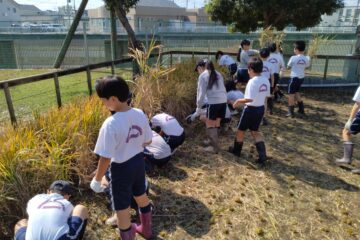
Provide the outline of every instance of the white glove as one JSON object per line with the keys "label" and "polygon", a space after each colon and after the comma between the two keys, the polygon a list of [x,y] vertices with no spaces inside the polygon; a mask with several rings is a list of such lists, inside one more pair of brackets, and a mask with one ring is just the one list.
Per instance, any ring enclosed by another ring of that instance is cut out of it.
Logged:
{"label": "white glove", "polygon": [[195,122],[195,119],[199,116],[196,112],[192,114],[190,118],[192,123],[194,120]]}
{"label": "white glove", "polygon": [[346,123],[344,128],[348,130],[350,130],[350,128],[352,124],[354,119],[349,119]]}
{"label": "white glove", "polygon": [[96,181],[95,178],[93,178],[90,184],[90,187],[94,192],[99,193],[104,191],[104,189],[101,185],[101,182]]}

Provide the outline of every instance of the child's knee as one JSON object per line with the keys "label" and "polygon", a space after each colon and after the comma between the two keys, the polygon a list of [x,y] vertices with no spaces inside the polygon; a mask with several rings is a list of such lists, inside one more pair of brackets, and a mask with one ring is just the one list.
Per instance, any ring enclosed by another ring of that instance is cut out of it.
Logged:
{"label": "child's knee", "polygon": [[82,205],[76,205],[73,210],[72,216],[77,216],[83,219],[88,219],[88,211],[86,207]]}

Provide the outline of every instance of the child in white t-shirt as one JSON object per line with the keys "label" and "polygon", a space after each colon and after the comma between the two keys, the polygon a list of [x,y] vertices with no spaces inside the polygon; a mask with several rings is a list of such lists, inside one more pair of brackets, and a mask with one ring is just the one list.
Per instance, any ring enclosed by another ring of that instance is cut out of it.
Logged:
{"label": "child in white t-shirt", "polygon": [[280,80],[280,72],[286,69],[284,61],[283,56],[278,50],[277,44],[276,43],[272,43],[269,48],[270,52],[270,55],[268,59],[269,62],[274,64],[275,65],[274,78],[274,90],[273,92],[275,100],[276,101],[284,97],[284,95],[281,90],[280,90],[278,85]]}
{"label": "child in white t-shirt", "polygon": [[251,79],[249,81],[246,87],[244,99],[239,99],[233,104],[234,108],[238,107],[241,104],[245,104],[245,107],[243,111],[238,125],[238,129],[234,143],[234,147],[229,147],[229,151],[236,156],[240,156],[242,149],[245,131],[249,129],[254,140],[256,148],[258,152],[259,156],[258,160],[256,162],[263,165],[266,161],[266,150],[264,140],[262,135],[260,131],[259,132],[259,127],[263,118],[265,109],[264,106],[266,98],[270,96],[270,84],[268,79],[260,75],[263,69],[263,64],[260,58],[254,58],[249,61],[248,68],[249,68],[248,72]]}
{"label": "child in white t-shirt", "polygon": [[79,205],[73,206],[68,200],[74,195],[75,191],[69,182],[62,180],[57,180],[51,184],[46,194],[39,194],[30,199],[27,205],[27,212],[29,216],[28,220],[24,219],[20,220],[15,227],[15,240],[36,239],[51,239],[55,240],[60,239],[74,239],[78,240],[83,238],[84,232],[87,224],[88,214],[86,207]]}
{"label": "child in white t-shirt", "polygon": [[[263,70],[261,74],[261,75],[269,80],[270,84],[270,91],[271,95],[273,93],[274,85],[274,64],[270,63],[268,60],[268,59],[270,55],[270,50],[267,48],[262,48],[260,51],[260,56],[263,62]],[[263,120],[263,125],[268,125],[268,121],[265,116],[267,115],[267,110],[268,110],[270,115],[274,114],[273,113],[273,99],[272,97],[268,97],[266,101],[265,108],[265,114]]]}
{"label": "child in white t-shirt", "polygon": [[154,131],[152,131],[153,136],[152,137],[152,143],[149,145],[145,147],[144,153],[147,172],[151,171],[153,165],[160,167],[164,166],[166,164],[170,161],[172,152],[170,147],[165,141],[163,137]]}
{"label": "child in white t-shirt", "polygon": [[296,41],[294,45],[294,52],[296,55],[291,57],[288,63],[287,67],[291,69],[290,77],[290,81],[288,87],[288,93],[289,95],[288,106],[289,104],[287,117],[294,117],[294,113],[295,103],[296,101],[298,103],[299,111],[297,111],[301,114],[305,114],[304,109],[304,105],[300,93],[301,86],[304,80],[305,76],[305,69],[310,66],[310,60],[309,56],[305,56],[304,53],[306,45],[304,41]]}
{"label": "child in white t-shirt", "polygon": [[172,152],[179,146],[182,145],[185,139],[185,133],[183,128],[177,120],[176,118],[166,113],[160,113],[152,117],[150,121],[152,130],[153,130],[163,137],[166,142],[170,147]]}
{"label": "child in white t-shirt", "polygon": [[[110,164],[110,186],[112,194],[112,202],[113,208],[117,215],[121,239],[134,239],[137,232],[147,239],[152,238],[152,216],[150,203],[146,193],[145,178],[144,147],[150,144],[152,139],[152,132],[146,116],[140,109],[132,108],[127,104],[129,93],[129,88],[125,80],[116,76],[110,76],[96,79],[95,87],[98,95],[109,110],[117,112],[105,120],[100,130],[94,152],[100,156],[95,176],[89,186],[96,192],[102,192],[104,189],[100,183]],[[134,197],[139,207],[141,225],[136,225],[131,223],[129,213],[131,200]]]}
{"label": "child in white t-shirt", "polygon": [[[352,141],[351,140],[351,135],[355,135],[359,133],[360,131],[360,88],[359,86],[353,98],[354,104],[350,113],[349,119],[348,120],[344,127],[342,135],[344,148],[344,153],[342,158],[336,160],[336,163],[341,164],[351,164],[352,162],[353,146],[354,145]],[[360,168],[352,171],[354,173],[360,174]]]}
{"label": "child in white t-shirt", "polygon": [[231,56],[228,55],[223,53],[222,51],[217,51],[215,57],[218,62],[220,66],[225,66],[227,67],[229,72],[230,78],[229,80],[232,81],[233,79],[234,74],[237,72],[237,65],[236,63]]}

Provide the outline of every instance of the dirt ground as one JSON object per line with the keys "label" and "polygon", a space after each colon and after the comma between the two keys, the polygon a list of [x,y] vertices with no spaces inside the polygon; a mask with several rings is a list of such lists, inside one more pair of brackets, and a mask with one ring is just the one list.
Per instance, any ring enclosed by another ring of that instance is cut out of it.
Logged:
{"label": "dirt ground", "polygon": [[[187,141],[175,154],[169,165],[156,171],[149,179],[151,184],[150,196],[155,206],[153,222],[156,239],[332,239],[360,239],[360,176],[351,173],[350,169],[360,166],[360,149],[355,145],[353,166],[339,167],[334,164],[334,159],[342,154],[340,134],[352,106],[351,94],[335,93],[321,92],[307,92],[304,99],[306,110],[306,116],[297,116],[291,119],[285,117],[287,108],[285,101],[275,105],[274,115],[269,117],[271,125],[262,127],[270,160],[267,166],[259,168],[253,164],[257,156],[256,152],[248,133],[241,157],[237,158],[226,152],[227,148],[232,144],[239,115],[233,118],[231,125],[234,130],[220,136],[222,151],[216,155],[205,153],[202,148],[201,143],[204,136],[204,126],[200,122],[187,126]],[[90,208],[91,216],[85,239],[119,239],[116,229],[107,226],[103,223],[111,213],[106,207],[107,203],[105,196],[88,193],[84,203]],[[354,136],[355,143],[360,141]]]}

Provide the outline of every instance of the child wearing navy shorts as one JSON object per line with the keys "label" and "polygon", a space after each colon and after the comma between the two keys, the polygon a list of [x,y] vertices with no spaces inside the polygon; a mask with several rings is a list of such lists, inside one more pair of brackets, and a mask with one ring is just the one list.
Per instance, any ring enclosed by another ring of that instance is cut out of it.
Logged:
{"label": "child wearing navy shorts", "polygon": [[240,104],[245,104],[245,106],[239,121],[238,128],[234,142],[233,146],[229,148],[229,152],[239,157],[241,154],[245,132],[249,129],[252,136],[255,142],[255,145],[258,152],[259,156],[258,160],[256,162],[263,165],[266,161],[266,150],[264,140],[262,135],[260,131],[259,132],[259,127],[263,118],[265,109],[264,105],[266,98],[270,96],[270,85],[269,80],[261,75],[263,68],[263,62],[258,58],[254,58],[249,61],[248,67],[248,71],[250,78],[245,90],[245,95],[243,99],[238,99],[233,105],[236,109]]}
{"label": "child wearing navy shorts", "polygon": [[217,51],[215,58],[218,62],[220,66],[225,66],[227,67],[229,72],[230,78],[229,80],[233,81],[233,76],[237,71],[237,65],[236,63],[231,56],[228,55],[223,53],[222,51]]}
{"label": "child wearing navy shorts", "polygon": [[[91,189],[96,192],[102,192],[104,189],[100,183],[110,164],[110,187],[112,199],[112,206],[117,216],[121,239],[126,240],[134,240],[136,233],[141,234],[144,238],[148,239],[152,237],[152,216],[150,203],[146,194],[145,179],[144,147],[151,143],[152,137],[152,132],[146,116],[140,109],[132,108],[127,104],[129,93],[129,88],[125,80],[116,76],[108,76],[96,80],[95,87],[97,93],[108,110],[117,112],[105,120],[100,130],[94,152],[100,156],[95,176],[90,185]],[[131,223],[129,213],[131,201],[133,196],[139,207],[141,225],[136,225]]]}
{"label": "child wearing navy shorts", "polygon": [[199,74],[197,92],[197,98],[196,103],[197,107],[195,112],[190,118],[192,121],[201,114],[203,105],[205,104],[205,100],[207,97],[207,111],[206,118],[204,119],[206,126],[206,133],[210,140],[211,145],[204,149],[208,152],[218,153],[219,149],[218,140],[218,132],[221,124],[221,120],[225,117],[227,104],[227,98],[226,91],[223,78],[221,74],[215,70],[213,63],[210,61],[205,59],[201,59],[196,65],[195,69]]}
{"label": "child wearing navy shorts", "polygon": [[[336,162],[338,164],[351,164],[352,162],[353,146],[354,145],[352,141],[351,140],[351,135],[355,135],[359,133],[360,131],[360,88],[359,86],[353,98],[354,104],[350,113],[349,119],[348,120],[344,127],[342,135],[344,152],[343,156],[341,159],[337,159]],[[355,173],[360,174],[360,168],[359,169],[355,169],[351,172]]]}
{"label": "child wearing navy shorts", "polygon": [[241,41],[237,59],[239,63],[237,74],[237,81],[243,84],[247,84],[249,80],[248,70],[247,66],[250,59],[252,57],[258,54],[258,51],[251,49],[250,50],[251,44],[250,40],[245,39]]}
{"label": "child wearing navy shorts", "polygon": [[283,56],[278,50],[277,45],[276,43],[272,43],[269,48],[270,52],[270,57],[269,55],[268,61],[273,64],[274,64],[275,68],[274,69],[274,92],[273,92],[275,100],[276,101],[284,96],[284,95],[281,90],[280,90],[278,85],[280,80],[280,71],[281,71],[285,69],[285,65],[284,61]]}
{"label": "child wearing navy shorts", "polygon": [[310,57],[304,55],[306,45],[304,41],[296,41],[294,45],[294,52],[296,55],[291,57],[287,66],[289,70],[291,67],[290,80],[288,87],[288,92],[289,96],[288,103],[288,112],[287,117],[294,117],[295,102],[297,102],[299,110],[297,111],[301,114],[305,114],[304,109],[304,105],[300,93],[301,86],[304,80],[305,76],[305,69],[310,66]]}

